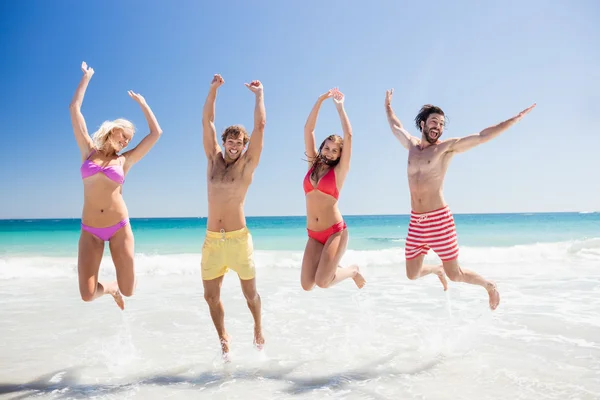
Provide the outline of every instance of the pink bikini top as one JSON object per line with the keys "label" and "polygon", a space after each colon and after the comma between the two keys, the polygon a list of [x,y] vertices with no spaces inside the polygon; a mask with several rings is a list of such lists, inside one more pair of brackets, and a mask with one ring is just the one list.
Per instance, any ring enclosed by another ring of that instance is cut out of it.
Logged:
{"label": "pink bikini top", "polygon": [[81,173],[82,179],[86,178],[101,172],[107,177],[113,181],[119,184],[123,184],[125,179],[123,167],[121,162],[117,165],[111,165],[104,167],[96,164],[88,159],[97,151],[94,149],[82,164],[80,169]]}

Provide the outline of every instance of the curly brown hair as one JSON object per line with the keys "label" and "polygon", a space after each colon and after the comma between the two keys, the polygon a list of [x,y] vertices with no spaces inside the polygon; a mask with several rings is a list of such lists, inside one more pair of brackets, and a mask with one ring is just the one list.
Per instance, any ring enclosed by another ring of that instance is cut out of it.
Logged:
{"label": "curly brown hair", "polygon": [[241,125],[233,125],[226,128],[222,134],[222,142],[225,143],[228,138],[237,139],[241,137],[243,138],[243,142],[244,146],[249,142],[249,137],[247,132],[245,128]]}
{"label": "curly brown hair", "polygon": [[419,131],[422,131],[421,122],[426,123],[428,117],[432,114],[440,114],[446,118],[444,111],[439,107],[430,104],[426,104],[421,108],[414,121],[416,126]]}

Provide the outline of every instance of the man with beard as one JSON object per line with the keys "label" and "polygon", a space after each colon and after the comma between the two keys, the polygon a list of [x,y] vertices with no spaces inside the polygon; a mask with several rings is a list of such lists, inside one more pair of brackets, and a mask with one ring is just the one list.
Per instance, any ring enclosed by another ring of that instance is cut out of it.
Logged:
{"label": "man with beard", "polygon": [[[391,104],[393,89],[386,92],[385,107],[388,120],[392,131],[403,146],[409,151],[407,172],[411,199],[411,214],[405,248],[407,278],[413,280],[432,273],[436,274],[447,291],[446,274],[451,281],[480,285],[488,291],[490,309],[495,310],[500,303],[500,296],[494,283],[485,279],[474,272],[460,267],[458,260],[459,249],[453,216],[443,197],[443,183],[448,166],[454,154],[464,152],[496,137],[513,125],[534,108],[534,104],[514,117],[469,136],[439,141],[445,125],[445,115],[441,108],[431,105],[423,106],[415,119],[416,126],[421,132],[421,138],[410,136],[392,110]],[[423,265],[423,260],[429,249],[433,250],[442,261],[442,265]]]}
{"label": "man with beard", "polygon": [[[222,138],[223,151],[217,142],[214,121],[216,96],[218,88],[225,82],[219,74],[213,77],[203,111],[203,144],[208,161],[207,176],[208,202],[208,216],[206,237],[203,245],[201,265],[205,299],[208,304],[211,316],[221,343],[223,356],[226,358],[229,352],[229,337],[224,326],[224,311],[220,296],[220,291],[224,275],[230,269],[236,272],[240,280],[242,290],[254,320],[254,343],[260,350],[264,344],[261,325],[261,299],[256,288],[252,237],[247,227],[243,208],[248,189],[261,156],[266,118],[262,84],[258,81],[244,84],[255,94],[254,124],[251,141],[242,125],[231,125],[223,131]],[[250,141],[246,153],[243,148]]]}

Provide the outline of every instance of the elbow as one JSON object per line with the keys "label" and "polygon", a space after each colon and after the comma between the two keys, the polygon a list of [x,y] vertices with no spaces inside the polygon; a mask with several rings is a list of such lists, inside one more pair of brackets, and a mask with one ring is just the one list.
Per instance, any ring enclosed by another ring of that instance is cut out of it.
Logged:
{"label": "elbow", "polygon": [[158,128],[160,129],[154,131],[153,134],[159,137],[161,136],[163,132],[162,129]]}
{"label": "elbow", "polygon": [[212,116],[208,115],[203,115],[202,120],[203,125],[207,126],[214,122],[214,118]]}
{"label": "elbow", "polygon": [[266,126],[266,118],[264,118],[260,119],[257,123],[257,126],[262,129],[264,129]]}
{"label": "elbow", "polygon": [[72,111],[76,111],[80,110],[81,106],[81,104],[80,103],[76,101],[72,101],[69,105],[69,110]]}

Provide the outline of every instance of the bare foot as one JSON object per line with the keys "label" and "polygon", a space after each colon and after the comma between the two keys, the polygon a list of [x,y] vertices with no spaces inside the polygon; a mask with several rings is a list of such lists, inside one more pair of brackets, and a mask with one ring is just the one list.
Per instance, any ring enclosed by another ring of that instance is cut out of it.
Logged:
{"label": "bare foot", "polygon": [[496,283],[491,282],[486,289],[488,291],[489,297],[489,304],[491,309],[494,310],[497,308],[500,302],[500,295],[495,284]]}
{"label": "bare foot", "polygon": [[230,337],[227,333],[224,333],[223,337],[220,338],[220,341],[222,349],[222,353],[223,359],[227,360],[228,358],[229,351]]}
{"label": "bare foot", "polygon": [[262,334],[262,331],[260,327],[255,327],[254,332],[254,339],[253,343],[254,345],[259,351],[263,349],[264,347],[265,340]]}
{"label": "bare foot", "polygon": [[364,277],[360,274],[358,265],[357,267],[356,265],[354,275],[352,278],[359,289],[361,289],[366,283],[366,281]]}
{"label": "bare foot", "polygon": [[448,284],[443,267],[443,266],[440,265],[438,269],[434,272],[438,277],[441,282],[443,286],[444,291],[447,291],[448,287]]}
{"label": "bare foot", "polygon": [[118,284],[117,281],[112,282],[112,283],[105,285],[105,292],[113,296],[114,299],[116,303],[121,310],[124,310],[124,300],[119,290]]}

